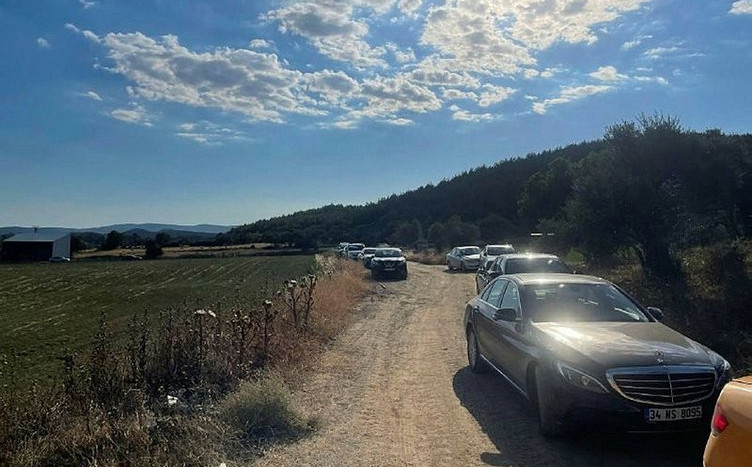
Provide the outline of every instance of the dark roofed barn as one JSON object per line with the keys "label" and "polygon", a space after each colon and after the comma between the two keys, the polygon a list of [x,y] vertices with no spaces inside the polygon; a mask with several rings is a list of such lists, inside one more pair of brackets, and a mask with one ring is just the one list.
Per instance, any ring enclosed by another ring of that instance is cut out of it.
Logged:
{"label": "dark roofed barn", "polygon": [[2,259],[10,261],[46,261],[53,257],[70,257],[71,247],[71,239],[70,234],[48,234],[36,232],[29,232],[17,234],[7,239],[2,242]]}

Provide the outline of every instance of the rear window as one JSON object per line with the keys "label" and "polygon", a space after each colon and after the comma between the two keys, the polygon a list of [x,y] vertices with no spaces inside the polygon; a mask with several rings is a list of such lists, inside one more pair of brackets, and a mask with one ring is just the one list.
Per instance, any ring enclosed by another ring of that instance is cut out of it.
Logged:
{"label": "rear window", "polygon": [[488,247],[487,250],[487,254],[490,255],[496,256],[506,254],[510,254],[515,252],[514,248],[510,246],[495,246],[493,247]]}
{"label": "rear window", "polygon": [[567,265],[557,258],[517,258],[507,260],[505,267],[505,274],[532,273],[570,273],[570,269]]}
{"label": "rear window", "polygon": [[465,255],[469,255],[476,254],[480,253],[480,248],[476,247],[468,247],[466,248],[461,248],[460,251]]}
{"label": "rear window", "polygon": [[365,247],[364,246],[363,244],[350,244],[348,247],[348,249],[352,251],[357,250],[361,250]]}

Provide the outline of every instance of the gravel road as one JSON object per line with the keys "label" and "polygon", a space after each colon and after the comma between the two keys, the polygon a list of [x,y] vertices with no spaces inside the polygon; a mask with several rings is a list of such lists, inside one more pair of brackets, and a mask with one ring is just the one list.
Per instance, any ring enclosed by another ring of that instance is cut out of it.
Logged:
{"label": "gravel road", "polygon": [[464,304],[474,293],[473,274],[448,273],[444,267],[411,264],[409,280],[399,282],[385,282],[378,295],[367,299],[357,308],[355,322],[319,360],[316,371],[302,378],[294,391],[295,404],[304,412],[318,418],[322,426],[314,436],[296,443],[272,449],[257,465],[272,466],[467,466],[483,465],[519,467],[548,466],[700,466],[705,439],[703,435],[632,435],[602,436],[592,431],[561,440],[547,440],[538,434],[536,416],[523,399],[496,374],[475,375],[467,368],[462,320]]}

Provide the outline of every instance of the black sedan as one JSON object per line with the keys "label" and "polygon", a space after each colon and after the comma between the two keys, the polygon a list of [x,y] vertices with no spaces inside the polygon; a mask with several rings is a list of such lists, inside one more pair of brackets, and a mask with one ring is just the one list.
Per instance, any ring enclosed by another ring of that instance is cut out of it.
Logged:
{"label": "black sedan", "polygon": [[481,267],[476,274],[476,293],[478,293],[492,280],[500,275],[524,273],[568,273],[572,272],[571,268],[559,258],[555,255],[545,254],[527,253],[529,254],[507,254],[498,256],[490,265],[487,264]]}
{"label": "black sedan", "polygon": [[730,365],[720,355],[660,323],[662,312],[656,308],[644,308],[614,284],[594,277],[568,274],[519,274],[499,277],[491,282],[482,293],[467,303],[464,321],[470,369],[475,372],[494,369],[537,408],[541,432],[545,435],[556,435],[570,429],[593,425],[599,430],[616,426],[627,431],[671,431],[689,429],[707,429],[717,396],[730,377]]}

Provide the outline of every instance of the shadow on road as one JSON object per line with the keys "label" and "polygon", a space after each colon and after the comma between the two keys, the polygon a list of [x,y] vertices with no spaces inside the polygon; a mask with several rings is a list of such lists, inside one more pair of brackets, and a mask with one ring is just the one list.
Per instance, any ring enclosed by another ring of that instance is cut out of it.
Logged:
{"label": "shadow on road", "polygon": [[591,430],[555,440],[546,439],[538,433],[537,419],[533,410],[528,407],[527,401],[497,375],[493,373],[476,375],[466,367],[455,373],[453,380],[454,391],[461,403],[478,422],[483,430],[498,449],[498,453],[480,452],[479,459],[487,465],[498,466],[531,467],[548,466],[651,466],[674,466],[690,467],[702,465],[702,454],[707,435],[702,433],[664,434],[629,434],[601,435]]}

